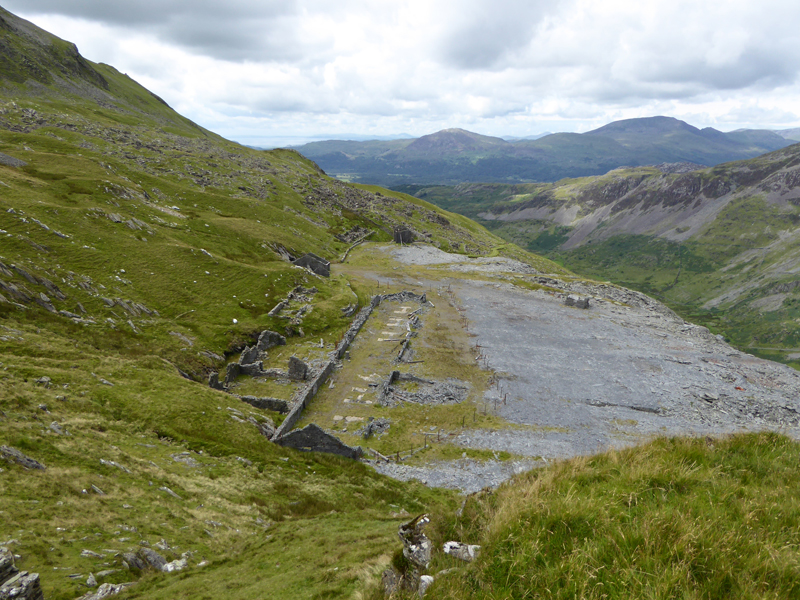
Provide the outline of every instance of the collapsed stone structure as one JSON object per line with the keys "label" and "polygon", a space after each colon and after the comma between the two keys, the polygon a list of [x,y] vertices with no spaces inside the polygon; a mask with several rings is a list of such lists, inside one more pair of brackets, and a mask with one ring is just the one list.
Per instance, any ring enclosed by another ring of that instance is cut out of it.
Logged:
{"label": "collapsed stone structure", "polygon": [[293,261],[294,265],[309,269],[309,270],[318,275],[326,277],[330,277],[330,262],[321,257],[313,253],[309,253]]}
{"label": "collapsed stone structure", "polygon": [[412,230],[405,226],[399,226],[394,228],[393,233],[393,238],[395,243],[400,244],[411,244],[414,240],[414,234]]}
{"label": "collapsed stone structure", "polygon": [[[320,367],[313,368],[296,356],[290,356],[286,373],[275,369],[264,370],[262,361],[268,349],[278,345],[286,345],[286,339],[275,332],[266,330],[261,333],[257,344],[252,347],[245,347],[238,362],[227,364],[224,383],[219,381],[219,373],[211,373],[208,382],[210,387],[230,393],[231,385],[239,375],[244,374],[254,377],[282,377],[295,381],[308,382],[305,386],[295,394],[291,401],[250,396],[234,396],[254,407],[283,413],[287,416],[276,430],[253,419],[252,421],[267,438],[280,445],[300,450],[326,452],[355,459],[362,456],[361,448],[348,446],[316,425],[312,424],[298,431],[292,431],[307,404],[311,400],[337,367],[357,335],[375,308],[385,301],[414,301],[424,305],[429,304],[425,294],[420,295],[405,291],[397,294],[373,296],[370,304],[361,309],[334,350],[329,353],[327,361]],[[279,313],[291,299],[303,298],[305,294],[317,292],[313,287],[310,291],[299,286],[289,294],[285,301],[281,301],[270,313]],[[367,435],[379,434],[389,427],[388,422],[379,421],[373,424]],[[390,381],[409,377],[393,371]]]}

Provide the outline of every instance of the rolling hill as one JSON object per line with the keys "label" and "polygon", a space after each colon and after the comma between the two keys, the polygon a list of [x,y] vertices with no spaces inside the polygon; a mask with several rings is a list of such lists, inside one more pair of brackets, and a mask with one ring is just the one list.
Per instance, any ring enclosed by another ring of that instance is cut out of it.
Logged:
{"label": "rolling hill", "polygon": [[511,142],[458,129],[448,129],[412,140],[349,142],[330,141],[307,144],[296,148],[302,154],[318,163],[326,172],[346,180],[377,184],[413,193],[421,185],[446,185],[465,182],[512,182],[554,181],[567,177],[597,176],[622,166],[636,166],[684,162],[710,166],[729,161],[753,157],[794,143],[778,133],[764,130],[746,130],[724,133],[711,128],[699,129],[677,119],[665,117],[652,117],[614,122],[584,134],[556,133],[533,140],[515,140]]}

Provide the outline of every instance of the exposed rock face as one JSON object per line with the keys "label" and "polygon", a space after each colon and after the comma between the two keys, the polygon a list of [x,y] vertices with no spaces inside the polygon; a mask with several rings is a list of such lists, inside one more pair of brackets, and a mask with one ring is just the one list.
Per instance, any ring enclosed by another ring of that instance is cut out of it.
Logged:
{"label": "exposed rock face", "polygon": [[25,455],[21,452],[13,448],[3,445],[5,446],[0,446],[0,456],[6,460],[18,464],[24,468],[27,469],[45,470],[45,465]]}
{"label": "exposed rock face", "polygon": [[301,429],[292,431],[274,440],[279,445],[305,451],[326,452],[352,459],[359,459],[362,455],[364,450],[359,446],[354,448],[345,444],[333,435],[327,433],[318,426],[312,423]]}
{"label": "exposed rock face", "polygon": [[288,364],[288,375],[290,379],[300,381],[306,380],[308,376],[308,367],[305,362],[295,356],[290,356]]}
{"label": "exposed rock face", "polygon": [[328,277],[330,276],[330,262],[312,253],[309,253],[293,262],[294,265],[307,268],[317,275]]}
{"label": "exposed rock face", "polygon": [[167,563],[166,559],[158,553],[149,548],[141,548],[138,553],[138,554],[145,563],[156,570],[163,571],[165,566]]}

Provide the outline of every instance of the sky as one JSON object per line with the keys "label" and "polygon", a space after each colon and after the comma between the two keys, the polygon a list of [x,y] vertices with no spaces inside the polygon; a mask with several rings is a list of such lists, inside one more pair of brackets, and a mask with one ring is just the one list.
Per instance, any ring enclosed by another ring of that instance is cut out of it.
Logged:
{"label": "sky", "polygon": [[454,126],[498,137],[521,137],[556,131],[584,132],[618,119],[663,115],[676,117],[698,127],[782,129],[800,127],[800,2],[789,0],[246,0],[2,0],[2,7],[75,44],[87,59],[112,65],[166,100],[179,113],[228,138],[255,146],[285,145],[318,139],[411,135],[416,137]]}

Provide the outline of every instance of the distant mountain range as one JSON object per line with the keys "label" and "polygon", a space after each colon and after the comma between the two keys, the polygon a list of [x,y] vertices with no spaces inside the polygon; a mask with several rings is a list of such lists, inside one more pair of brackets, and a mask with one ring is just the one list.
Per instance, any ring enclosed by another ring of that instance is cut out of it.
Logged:
{"label": "distant mountain range", "polygon": [[700,322],[729,337],[736,345],[770,358],[792,363],[800,358],[800,143],[755,158],[687,171],[650,167],[618,169],[601,176],[549,183],[508,184],[494,183],[465,183],[453,187],[437,185],[418,190],[420,198],[477,220],[505,239],[557,261],[577,273],[632,287],[659,299],[694,322]]}
{"label": "distant mountain range", "polygon": [[401,189],[405,186],[447,184],[467,182],[548,182],[570,177],[600,175],[618,167],[653,165],[664,163],[692,163],[704,166],[714,166],[720,163],[751,158],[791,145],[800,139],[800,130],[771,131],[746,129],[725,133],[712,128],[699,129],[675,118],[659,116],[618,121],[585,133],[555,133],[535,139],[508,140],[478,134],[461,129],[447,129],[417,138],[362,141],[321,141],[294,147],[303,155],[313,160],[328,173],[345,180],[374,184]]}

